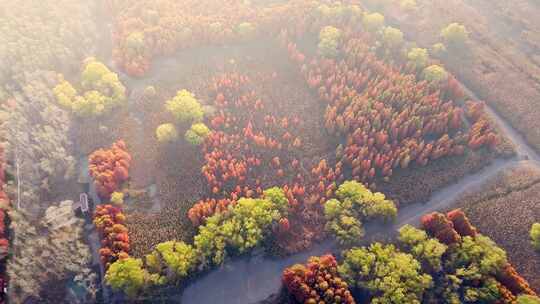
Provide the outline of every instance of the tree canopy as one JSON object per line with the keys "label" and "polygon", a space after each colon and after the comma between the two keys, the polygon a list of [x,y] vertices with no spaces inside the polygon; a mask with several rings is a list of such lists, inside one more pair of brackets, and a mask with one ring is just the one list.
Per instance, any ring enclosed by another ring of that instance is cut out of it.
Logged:
{"label": "tree canopy", "polygon": [[373,297],[371,303],[402,303],[421,304],[423,296],[427,289],[432,286],[432,277],[428,274],[422,272],[420,262],[414,258],[411,254],[401,252],[392,245],[383,245],[379,243],[375,243],[366,248],[354,248],[344,252],[344,261],[338,268],[338,272],[347,283],[351,286],[355,286],[370,293]]}

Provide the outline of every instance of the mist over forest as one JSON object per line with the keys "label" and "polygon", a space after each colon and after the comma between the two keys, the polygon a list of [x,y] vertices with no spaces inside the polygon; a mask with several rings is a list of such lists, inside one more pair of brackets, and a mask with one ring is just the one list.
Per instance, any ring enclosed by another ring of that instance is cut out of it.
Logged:
{"label": "mist over forest", "polygon": [[445,0],[93,0],[0,1],[0,303],[345,304],[363,303],[414,304],[459,303],[540,304],[540,112],[540,2],[533,0]]}

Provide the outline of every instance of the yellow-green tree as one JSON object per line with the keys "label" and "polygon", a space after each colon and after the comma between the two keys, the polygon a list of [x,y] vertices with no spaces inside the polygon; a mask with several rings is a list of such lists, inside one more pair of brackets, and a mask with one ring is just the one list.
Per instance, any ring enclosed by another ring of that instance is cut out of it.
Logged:
{"label": "yellow-green tree", "polygon": [[413,64],[415,68],[419,70],[425,68],[428,62],[429,56],[428,57],[428,52],[426,49],[422,48],[413,48],[408,52],[407,56],[408,60]]}
{"label": "yellow-green tree", "polygon": [[185,136],[186,141],[193,145],[199,145],[203,143],[210,133],[210,130],[205,124],[201,123],[197,123],[192,125],[190,129],[186,131]]}
{"label": "yellow-green tree", "polygon": [[446,70],[441,66],[437,65],[432,65],[424,69],[423,73],[424,75],[424,79],[432,83],[440,83],[447,80],[448,78],[448,74]]}
{"label": "yellow-green tree", "polygon": [[411,255],[407,253],[400,252],[394,245],[383,245],[379,243],[374,243],[370,247],[354,248],[344,252],[344,262],[338,266],[338,271],[342,278],[351,286],[355,286],[373,296],[372,303],[382,304],[383,303],[401,303],[420,304],[425,293],[433,284],[432,277],[422,271],[420,262]]}
{"label": "yellow-green tree", "polygon": [[147,270],[143,268],[143,261],[140,259],[130,257],[125,259],[121,259],[111,264],[106,273],[105,278],[106,283],[114,289],[112,290],[123,291],[129,298],[134,298],[148,286],[151,284],[160,284],[164,281],[160,281],[158,275],[151,275]]}
{"label": "yellow-green tree", "polygon": [[338,49],[342,33],[339,29],[332,26],[327,26],[322,28],[319,34],[319,38],[318,51],[322,56],[329,57],[334,57],[338,55]]}
{"label": "yellow-green tree", "polygon": [[378,31],[379,30],[383,27],[385,23],[385,19],[383,15],[379,13],[373,13],[369,14],[365,14],[363,17],[362,21],[363,25],[367,31],[374,32]]}
{"label": "yellow-green tree", "polygon": [[171,113],[180,123],[194,123],[199,122],[203,119],[204,113],[202,107],[198,101],[195,97],[194,94],[186,90],[182,90],[177,92],[176,96],[170,100],[167,101],[165,106],[167,111]]}
{"label": "yellow-green tree", "polygon": [[461,24],[457,23],[451,23],[446,27],[442,29],[440,35],[447,45],[451,47],[463,47],[468,40],[469,34],[465,26]]}
{"label": "yellow-green tree", "polygon": [[112,72],[102,63],[93,58],[87,58],[84,63],[84,68],[81,75],[80,94],[72,84],[63,79],[60,82],[53,91],[59,104],[63,107],[70,110],[76,115],[82,117],[97,117],[109,113],[115,108],[125,103],[126,99],[126,89],[119,80],[117,74]]}
{"label": "yellow-green tree", "polygon": [[186,244],[183,242],[169,241],[158,244],[152,252],[146,256],[146,263],[150,272],[158,274],[169,282],[175,282],[184,279],[193,271],[194,271],[198,261],[197,254],[191,245]]}
{"label": "yellow-green tree", "polygon": [[337,199],[333,199],[326,202],[324,206],[324,211],[327,222],[325,229],[334,235],[338,241],[343,246],[349,246],[359,242],[364,235],[362,225],[362,221],[374,219],[381,219],[384,221],[392,221],[397,215],[397,209],[392,201],[386,199],[383,193],[373,193],[363,185],[355,181],[348,181],[340,185],[336,193]]}
{"label": "yellow-green tree", "polygon": [[535,250],[540,251],[540,223],[534,223],[531,228],[530,232],[531,242]]}
{"label": "yellow-green tree", "polygon": [[156,135],[158,142],[164,143],[165,142],[172,142],[178,139],[178,133],[176,128],[173,124],[169,123],[165,123],[167,124],[162,124],[156,128]]}
{"label": "yellow-green tree", "polygon": [[403,34],[399,29],[392,27],[389,26],[384,28],[383,33],[383,41],[386,46],[390,49],[396,49],[402,46],[404,42],[404,38]]}

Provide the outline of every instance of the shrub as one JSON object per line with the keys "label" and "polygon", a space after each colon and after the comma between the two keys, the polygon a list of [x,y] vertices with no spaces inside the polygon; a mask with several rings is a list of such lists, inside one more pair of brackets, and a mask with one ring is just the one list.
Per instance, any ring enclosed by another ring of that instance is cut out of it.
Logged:
{"label": "shrub", "polygon": [[535,249],[535,250],[540,251],[540,223],[534,223],[531,228],[530,233],[531,240],[532,244]]}
{"label": "shrub", "polygon": [[354,286],[368,292],[373,298],[372,303],[415,303],[420,304],[426,290],[432,286],[432,277],[422,272],[420,263],[412,255],[398,251],[393,245],[383,245],[379,243],[374,243],[368,248],[354,248],[344,252],[344,259],[342,264],[338,266],[338,272],[350,286]]}
{"label": "shrub", "polygon": [[177,91],[177,95],[172,99],[166,102],[166,110],[170,112],[177,120],[178,122],[185,123],[192,123],[201,121],[203,117],[204,113],[200,104],[192,93],[186,90]]}
{"label": "shrub", "polygon": [[338,54],[338,48],[342,33],[339,29],[331,26],[327,26],[322,28],[319,34],[319,38],[318,51],[322,56],[329,57],[336,57]]}
{"label": "shrub", "polygon": [[423,74],[425,79],[430,82],[435,84],[439,84],[447,80],[448,78],[448,74],[444,68],[438,65],[432,65],[424,69]]}
{"label": "shrub", "polygon": [[469,33],[467,31],[465,26],[458,23],[450,23],[446,28],[442,29],[440,35],[447,45],[453,47],[460,47],[464,45],[467,41],[469,37]]}
{"label": "shrub", "polygon": [[185,138],[190,144],[195,145],[199,145],[203,143],[210,133],[209,129],[205,124],[201,123],[196,123],[198,124],[193,124],[189,130],[185,132]]}
{"label": "shrub", "polygon": [[366,30],[371,32],[375,32],[382,28],[385,24],[385,20],[384,16],[379,13],[373,13],[369,14],[364,14],[364,16],[362,20],[363,25],[366,29]]}
{"label": "shrub", "polygon": [[413,64],[416,69],[423,69],[426,67],[429,58],[427,50],[422,48],[413,48],[408,52],[407,56],[408,60]]}
{"label": "shrub", "polygon": [[156,128],[156,135],[158,142],[164,143],[165,142],[171,142],[176,141],[178,137],[178,133],[176,128],[173,124],[169,123],[165,123],[167,124],[162,124]]}

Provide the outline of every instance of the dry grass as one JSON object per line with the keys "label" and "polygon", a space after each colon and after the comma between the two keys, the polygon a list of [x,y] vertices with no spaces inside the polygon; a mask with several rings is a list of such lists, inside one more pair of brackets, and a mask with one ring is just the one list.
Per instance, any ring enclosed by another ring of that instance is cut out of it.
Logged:
{"label": "dry grass", "polygon": [[536,291],[540,292],[540,254],[534,251],[529,241],[529,231],[532,224],[540,220],[540,168],[530,162],[524,162],[514,168],[506,170],[495,177],[479,190],[465,195],[458,201],[454,207],[462,208],[471,220],[472,224],[506,250],[510,261],[515,266],[519,273],[525,277]]}

